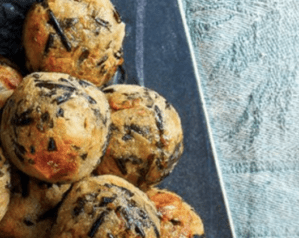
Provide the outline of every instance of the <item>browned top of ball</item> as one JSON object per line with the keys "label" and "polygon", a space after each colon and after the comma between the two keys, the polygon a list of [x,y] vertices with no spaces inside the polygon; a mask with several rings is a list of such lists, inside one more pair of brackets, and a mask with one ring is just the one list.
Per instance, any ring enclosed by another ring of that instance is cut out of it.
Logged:
{"label": "browned top of ball", "polygon": [[177,163],[183,151],[183,133],[180,118],[174,107],[164,98],[154,91],[137,85],[113,85],[104,89],[104,92],[108,100],[111,110],[112,128],[110,141],[106,153],[96,171],[100,174],[113,174],[124,178],[136,186],[145,191],[148,187],[159,182],[171,172]]}
{"label": "browned top of ball", "polygon": [[161,237],[167,238],[182,237],[191,238],[195,235],[204,235],[204,229],[202,221],[192,208],[186,203],[176,194],[172,192],[155,188],[153,188],[146,193],[153,202],[154,202],[157,209],[162,215],[161,224]]}
{"label": "browned top of ball", "polygon": [[23,42],[27,59],[27,68],[32,71],[63,72],[74,76],[78,78],[83,78],[90,81],[99,86],[110,80],[119,65],[123,64],[122,49],[122,44],[125,33],[125,24],[121,22],[120,16],[109,0],[84,0],[80,1],[66,0],[49,0],[42,3],[34,4],[26,17],[23,32]]}
{"label": "browned top of ball", "polygon": [[36,73],[28,75],[14,92],[4,108],[1,124],[1,137],[4,149],[13,163],[21,170],[29,175],[45,181],[53,183],[58,182],[72,182],[80,179],[85,176],[90,174],[99,161],[104,151],[108,137],[110,121],[109,105],[103,93],[94,85],[86,81],[76,79],[66,74],[56,73]]}

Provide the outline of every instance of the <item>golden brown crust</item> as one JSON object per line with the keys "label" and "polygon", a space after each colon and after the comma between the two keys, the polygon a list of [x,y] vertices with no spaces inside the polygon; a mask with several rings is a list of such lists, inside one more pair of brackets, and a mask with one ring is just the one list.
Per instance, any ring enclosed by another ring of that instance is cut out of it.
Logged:
{"label": "golden brown crust", "polygon": [[172,171],[174,167],[177,163],[183,151],[183,134],[179,116],[174,108],[164,98],[153,91],[143,87],[130,85],[115,85],[105,88],[104,92],[109,102],[111,110],[112,129],[111,136],[106,153],[96,171],[99,174],[113,174],[122,177],[136,186],[145,191],[148,187],[159,182]]}
{"label": "golden brown crust", "polygon": [[19,85],[23,78],[19,71],[18,67],[9,60],[6,58],[2,56],[0,56],[0,107],[1,109],[4,105],[6,101],[12,94],[15,88]]}
{"label": "golden brown crust", "polygon": [[[48,3],[34,4],[26,17],[23,32],[23,44],[25,49],[27,61],[27,68],[31,71],[61,72],[70,74],[78,78],[83,78],[92,82],[98,86],[102,85],[109,81],[117,69],[117,67],[123,63],[122,52],[122,44],[125,33],[125,27],[124,23],[120,22],[118,14],[109,0],[85,0],[81,1],[63,0],[49,0]],[[57,24],[53,22],[54,17],[57,21],[61,30],[57,30]]]}
{"label": "golden brown crust", "polygon": [[143,192],[126,181],[118,177],[110,175],[103,175],[105,176],[90,177],[75,184],[63,203],[59,211],[57,220],[52,232],[52,238],[81,237],[91,237],[96,238],[105,237],[123,238],[121,237],[132,238],[142,237],[155,238],[160,237],[160,222],[155,208],[153,204]]}
{"label": "golden brown crust", "polygon": [[174,193],[166,190],[156,189],[158,188],[153,188],[146,192],[148,196],[154,203],[157,209],[162,215],[161,222],[161,237],[166,238],[176,238],[178,237],[191,238],[195,235],[200,235],[200,236],[204,234],[204,229],[202,221],[198,215],[195,212],[192,207],[183,201],[181,197]]}
{"label": "golden brown crust", "polygon": [[1,125],[3,147],[11,160],[18,168],[29,175],[45,181],[54,183],[61,182],[69,182],[76,181],[89,174],[95,167],[103,154],[107,143],[110,123],[110,116],[108,103],[103,93],[90,83],[86,81],[76,79],[66,74],[52,73],[35,73],[26,77],[22,83],[16,90],[6,105],[3,112],[3,119]]}

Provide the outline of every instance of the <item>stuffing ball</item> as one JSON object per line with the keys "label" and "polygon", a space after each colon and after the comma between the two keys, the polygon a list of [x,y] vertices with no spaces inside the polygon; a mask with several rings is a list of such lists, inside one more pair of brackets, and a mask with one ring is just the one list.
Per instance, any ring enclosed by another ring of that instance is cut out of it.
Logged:
{"label": "stuffing ball", "polygon": [[27,60],[26,63],[28,69],[32,72],[38,71],[57,72],[67,73],[75,77],[87,80],[99,86],[103,85],[110,80],[117,69],[123,62],[122,44],[125,34],[125,25],[121,20],[117,11],[109,0],[82,0],[78,1],[72,0],[45,0],[44,2],[34,4],[28,13],[25,20],[23,32],[23,43]]}
{"label": "stuffing ball", "polygon": [[158,211],[162,214],[161,221],[161,237],[166,238],[176,238],[180,237],[189,238],[193,238],[197,237],[200,238],[204,238],[204,229],[202,221],[198,215],[195,212],[192,207],[185,202],[176,194],[172,192],[155,188],[153,188],[146,192],[152,202],[153,201]]}
{"label": "stuffing ball", "polygon": [[7,154],[9,158],[20,170],[29,175],[44,181],[52,183],[62,182],[67,183],[73,182],[78,180],[85,176],[89,175],[99,162],[106,148],[109,135],[110,118],[109,105],[103,93],[95,85],[83,80],[78,80],[66,74],[54,73],[35,73],[26,77],[15,91],[6,104],[3,111],[1,126],[1,138],[4,150]]}
{"label": "stuffing ball", "polygon": [[147,190],[149,186],[156,184],[171,172],[178,161],[183,151],[183,133],[180,118],[173,106],[157,93],[149,89],[135,85],[114,85],[103,89],[108,100],[111,110],[111,118],[112,122],[111,131],[111,136],[106,153],[103,158],[101,163],[94,172],[97,174],[112,174],[122,177],[143,190]]}
{"label": "stuffing ball", "polygon": [[135,238],[139,237],[160,238],[160,223],[157,212],[153,204],[144,193],[123,179],[112,175],[105,175],[103,176],[90,177],[75,184],[60,207],[57,220],[52,231],[52,238],[64,238],[68,237],[77,238],[83,237],[102,238]]}
{"label": "stuffing ball", "polygon": [[7,212],[0,223],[0,230],[1,238],[48,238],[50,234],[51,228],[55,220],[55,213],[57,213],[57,207],[61,202],[64,196],[70,188],[71,184],[65,184],[61,185],[57,184],[51,184],[39,181],[19,171],[13,166],[12,173],[11,200]]}

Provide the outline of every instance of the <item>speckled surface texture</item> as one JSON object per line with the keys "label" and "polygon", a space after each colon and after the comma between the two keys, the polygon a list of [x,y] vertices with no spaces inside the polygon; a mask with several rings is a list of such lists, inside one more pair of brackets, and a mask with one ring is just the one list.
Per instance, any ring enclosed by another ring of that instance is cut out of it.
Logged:
{"label": "speckled surface texture", "polygon": [[[124,41],[124,53],[126,78],[129,83],[139,83],[158,92],[174,105],[180,115],[183,127],[185,149],[182,158],[170,176],[165,179],[159,187],[169,189],[177,193],[188,203],[193,206],[204,222],[206,238],[231,238],[231,234],[226,212],[208,136],[201,103],[184,30],[182,23],[177,1],[173,0],[166,1],[152,0],[112,0],[126,25],[126,37]],[[11,6],[3,3],[0,9],[0,53],[16,60],[18,64],[23,65],[22,51],[18,50],[20,45],[21,25],[26,11],[30,6],[33,0],[19,0],[14,6],[17,14],[11,15]],[[14,2],[13,0],[1,0],[1,2]],[[27,74],[24,68],[22,73]]]}

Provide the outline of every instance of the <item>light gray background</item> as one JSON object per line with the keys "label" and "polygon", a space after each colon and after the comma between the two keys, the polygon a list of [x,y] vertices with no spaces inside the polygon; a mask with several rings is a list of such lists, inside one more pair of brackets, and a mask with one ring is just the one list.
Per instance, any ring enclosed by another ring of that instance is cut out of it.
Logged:
{"label": "light gray background", "polygon": [[236,236],[241,238],[262,237],[272,238],[277,237],[290,238],[299,237],[299,163],[298,159],[299,131],[299,78],[298,74],[299,44],[298,38],[299,28],[299,1],[293,0],[221,0],[217,1],[209,0],[180,0],[183,4],[183,9],[192,41],[205,102],[211,128],[211,133],[215,142],[216,153],[223,175],[224,185],[231,213]]}

